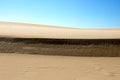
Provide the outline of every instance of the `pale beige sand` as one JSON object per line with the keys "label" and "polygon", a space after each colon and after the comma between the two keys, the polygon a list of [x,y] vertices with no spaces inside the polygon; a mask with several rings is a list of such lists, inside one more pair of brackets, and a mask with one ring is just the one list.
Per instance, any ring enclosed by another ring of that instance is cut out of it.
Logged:
{"label": "pale beige sand", "polygon": [[29,24],[21,23],[16,23],[4,22],[0,22],[0,36],[7,37],[25,38],[50,38],[65,39],[63,38],[68,39],[117,39],[115,38],[119,39],[118,38],[120,39],[120,29],[81,29],[67,28],[54,26],[42,25]]}
{"label": "pale beige sand", "polygon": [[95,57],[74,57],[56,56],[47,56],[37,55],[19,54],[7,54],[1,53],[0,56],[0,80],[120,80],[120,58],[118,57],[112,57],[114,58],[109,57],[105,58]]}

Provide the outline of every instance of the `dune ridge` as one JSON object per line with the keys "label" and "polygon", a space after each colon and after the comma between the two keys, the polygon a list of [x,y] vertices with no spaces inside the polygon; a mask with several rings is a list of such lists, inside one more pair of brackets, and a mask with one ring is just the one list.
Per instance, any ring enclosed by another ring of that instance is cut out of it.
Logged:
{"label": "dune ridge", "polygon": [[3,37],[7,37],[22,38],[45,38],[60,39],[120,39],[120,30],[119,28],[113,29],[85,29],[71,28],[63,27],[51,26],[47,25],[31,24],[23,23],[7,22],[0,22],[0,36]]}

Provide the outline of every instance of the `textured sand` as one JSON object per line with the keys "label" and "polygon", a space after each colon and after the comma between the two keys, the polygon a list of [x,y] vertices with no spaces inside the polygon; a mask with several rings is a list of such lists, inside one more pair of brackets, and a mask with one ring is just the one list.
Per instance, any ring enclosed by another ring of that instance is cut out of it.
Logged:
{"label": "textured sand", "polygon": [[0,80],[120,80],[120,58],[118,57],[109,58],[91,57],[74,57],[56,56],[45,56],[37,55],[19,54],[2,54],[1,52],[0,57]]}
{"label": "textured sand", "polygon": [[65,39],[63,38],[67,39],[71,38],[72,39],[117,39],[115,38],[119,39],[118,38],[120,39],[120,29],[78,29],[70,28],[58,27],[54,26],[42,25],[31,24],[19,23],[1,22],[0,23],[0,36],[6,37],[10,37],[25,38],[50,38]]}
{"label": "textured sand", "polygon": [[[0,80],[120,80],[120,58],[118,57],[109,57],[105,58],[99,57],[76,57],[56,56],[44,56],[38,55],[18,54],[8,54],[0,53]],[[79,29],[67,28],[51,26],[43,25],[38,25],[28,24],[18,23],[0,22],[0,36],[7,37],[27,38],[54,38],[61,39],[65,38],[80,39],[109,39],[120,38],[120,29]]]}

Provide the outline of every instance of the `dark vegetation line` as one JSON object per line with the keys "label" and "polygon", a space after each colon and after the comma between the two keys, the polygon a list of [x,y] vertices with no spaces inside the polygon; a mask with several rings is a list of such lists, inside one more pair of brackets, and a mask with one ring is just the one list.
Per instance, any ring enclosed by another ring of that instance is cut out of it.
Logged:
{"label": "dark vegetation line", "polygon": [[107,44],[120,45],[120,39],[53,39],[43,38],[45,39],[41,38],[42,39],[38,38],[40,39],[36,38],[0,38],[0,41],[6,41],[17,42],[32,43],[36,44],[37,43],[52,44],[68,44],[73,45],[71,44],[76,45],[88,45],[92,44],[97,45],[103,44]]}
{"label": "dark vegetation line", "polygon": [[120,39],[44,39],[28,38],[0,38],[0,53],[14,53],[33,54],[50,55],[55,55],[72,56],[81,56],[98,57],[120,57]]}

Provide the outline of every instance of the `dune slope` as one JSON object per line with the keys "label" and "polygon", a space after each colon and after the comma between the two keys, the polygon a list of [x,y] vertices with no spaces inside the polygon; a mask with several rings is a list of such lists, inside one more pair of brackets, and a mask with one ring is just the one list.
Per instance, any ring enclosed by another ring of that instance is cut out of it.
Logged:
{"label": "dune slope", "polygon": [[18,54],[1,54],[0,57],[0,80],[120,80],[120,58],[99,58],[95,57],[89,58],[91,57],[73,57],[49,56],[34,55]]}
{"label": "dune slope", "polygon": [[114,39],[118,38],[116,39],[120,38],[120,29],[80,29],[70,28],[58,27],[54,26],[42,25],[31,24],[19,23],[1,22],[0,23],[0,36],[4,37],[8,37],[23,38],[51,38],[55,39],[53,38],[58,39]]}

